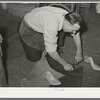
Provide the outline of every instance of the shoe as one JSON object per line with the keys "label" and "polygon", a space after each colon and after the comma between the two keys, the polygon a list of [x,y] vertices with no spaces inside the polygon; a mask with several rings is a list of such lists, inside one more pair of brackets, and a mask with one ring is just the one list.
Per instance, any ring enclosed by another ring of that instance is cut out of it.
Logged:
{"label": "shoe", "polygon": [[61,82],[53,76],[53,74],[48,71],[47,71],[43,73],[43,76],[46,80],[47,78],[47,82],[48,81],[50,85],[61,85]]}
{"label": "shoe", "polygon": [[95,63],[92,57],[85,56],[85,60],[84,58],[85,62],[90,63],[91,66],[93,70],[95,70],[100,71],[100,66],[99,66],[96,64]]}

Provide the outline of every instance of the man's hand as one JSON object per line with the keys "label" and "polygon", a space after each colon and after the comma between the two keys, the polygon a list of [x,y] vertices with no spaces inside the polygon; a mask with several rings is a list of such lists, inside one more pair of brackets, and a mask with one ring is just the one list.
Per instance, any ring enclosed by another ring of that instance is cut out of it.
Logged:
{"label": "man's hand", "polygon": [[77,50],[77,52],[75,57],[76,63],[81,62],[83,60],[82,49],[81,43],[80,32],[79,32],[73,37]]}
{"label": "man's hand", "polygon": [[50,56],[51,57],[56,61],[62,65],[66,71],[70,71],[74,70],[73,65],[70,64],[65,61],[58,53],[59,52],[48,52],[48,53]]}
{"label": "man's hand", "polygon": [[83,56],[82,53],[76,53],[75,59],[77,63],[82,61],[83,60]]}

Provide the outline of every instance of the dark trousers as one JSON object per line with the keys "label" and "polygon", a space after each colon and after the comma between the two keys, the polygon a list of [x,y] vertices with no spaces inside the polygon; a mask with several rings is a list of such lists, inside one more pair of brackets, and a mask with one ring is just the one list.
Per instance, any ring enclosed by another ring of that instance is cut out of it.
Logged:
{"label": "dark trousers", "polygon": [[35,31],[30,27],[29,26],[25,21],[24,18],[21,22],[21,23],[19,30],[19,34],[21,39],[22,44],[26,54],[26,58],[31,61],[34,62],[39,61],[41,59],[42,53],[44,49],[44,41],[43,34]]}
{"label": "dark trousers", "polygon": [[27,59],[33,62],[36,62],[40,60],[41,59],[42,53],[43,51],[38,50],[35,48],[31,47],[28,45],[21,39],[23,47],[25,51],[26,57]]}
{"label": "dark trousers", "polygon": [[[34,61],[35,62],[40,60],[42,55],[43,50],[39,50],[35,48],[31,47],[28,45],[21,39],[23,47],[25,51],[27,59],[31,61]],[[60,31],[58,34],[58,46],[57,50],[61,49],[59,48],[62,47],[64,44],[64,39],[65,37],[64,32]]]}

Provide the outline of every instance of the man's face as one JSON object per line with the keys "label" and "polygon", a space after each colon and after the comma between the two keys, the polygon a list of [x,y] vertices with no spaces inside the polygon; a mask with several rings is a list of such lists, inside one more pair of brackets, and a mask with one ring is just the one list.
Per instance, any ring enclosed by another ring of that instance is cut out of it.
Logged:
{"label": "man's face", "polygon": [[78,31],[80,29],[80,25],[77,23],[73,24],[73,25],[67,21],[65,21],[63,25],[63,28],[64,32],[69,32],[75,34],[77,30]]}

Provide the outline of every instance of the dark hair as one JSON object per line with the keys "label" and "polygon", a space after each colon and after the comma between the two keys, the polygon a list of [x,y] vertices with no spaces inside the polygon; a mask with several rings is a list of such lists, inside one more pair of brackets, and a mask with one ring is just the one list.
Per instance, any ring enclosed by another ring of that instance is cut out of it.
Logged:
{"label": "dark hair", "polygon": [[81,16],[79,16],[81,15],[76,12],[69,12],[69,13],[65,15],[65,19],[69,21],[72,25],[76,23],[78,23],[82,28],[83,22],[83,20]]}

